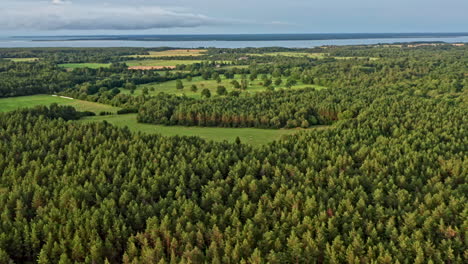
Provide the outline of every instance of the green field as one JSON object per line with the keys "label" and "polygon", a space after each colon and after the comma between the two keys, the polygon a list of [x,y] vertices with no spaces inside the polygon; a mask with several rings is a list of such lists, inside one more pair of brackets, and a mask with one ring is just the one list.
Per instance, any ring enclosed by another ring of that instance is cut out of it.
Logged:
{"label": "green field", "polygon": [[15,62],[32,62],[38,60],[38,58],[6,58],[4,59],[9,60]]}
{"label": "green field", "polygon": [[173,126],[168,126],[147,124],[137,123],[136,114],[130,114],[126,115],[119,115],[87,117],[77,121],[79,122],[95,122],[106,121],[114,125],[122,127],[128,126],[131,131],[165,135],[166,136],[173,136],[177,135],[182,136],[198,136],[207,140],[222,141],[227,140],[231,142],[235,141],[236,137],[239,137],[243,143],[255,145],[261,145],[281,138],[282,136],[289,135],[302,131],[317,129],[325,129],[329,126],[318,126],[314,128],[306,129],[268,129],[246,128],[229,128],[207,127],[195,127]]}
{"label": "green field", "polygon": [[108,63],[69,63],[65,64],[60,64],[57,66],[69,69],[82,68],[93,68],[91,69],[106,68],[108,67],[112,64]]}
{"label": "green field", "polygon": [[[224,76],[221,76],[222,82],[218,84],[216,80],[205,80],[200,77],[194,77],[191,82],[184,79],[183,81],[184,89],[180,90],[176,89],[176,81],[171,81],[160,83],[154,83],[139,85],[135,91],[134,95],[141,95],[144,88],[148,88],[149,95],[156,95],[161,92],[172,94],[181,95],[185,94],[187,96],[195,98],[201,98],[201,90],[206,88],[210,90],[212,97],[216,96],[216,91],[218,86],[225,86],[228,91],[229,92],[233,90],[242,91],[238,89],[235,89],[231,83],[232,79],[225,79]],[[253,81],[249,81],[249,87],[243,93],[247,92],[252,93],[261,92],[267,89],[261,85],[262,81],[259,77],[258,79]],[[321,86],[313,85],[299,83],[290,89],[298,89],[308,87],[313,87],[317,89],[322,89],[326,87]],[[192,92],[190,89],[191,85],[195,85],[199,88],[197,92]],[[121,92],[125,94],[130,94],[130,91],[125,89],[121,89]],[[284,83],[286,83],[286,78],[283,78],[283,84],[277,88],[285,88]],[[236,74],[235,78],[239,83],[242,77]]]}
{"label": "green field", "polygon": [[138,66],[171,66],[184,65],[188,65],[202,62],[199,60],[160,60],[152,59],[150,60],[130,60],[125,62],[129,67]]}
{"label": "green field", "polygon": [[48,95],[34,95],[32,96],[26,96],[6,98],[0,98],[0,112],[6,112],[15,110],[21,108],[27,108],[36,106],[41,105],[49,105],[53,103],[56,103],[60,105],[67,105],[75,107],[79,111],[89,111],[93,112],[98,113],[102,111],[116,113],[120,108],[110,106],[98,103],[91,102],[73,99],[67,99],[59,97]]}
{"label": "green field", "polygon": [[153,58],[162,57],[183,56],[198,56],[203,55],[206,51],[207,50],[199,49],[175,49],[177,50],[157,51],[151,51],[150,50],[149,55],[132,55],[127,57],[142,58]]}

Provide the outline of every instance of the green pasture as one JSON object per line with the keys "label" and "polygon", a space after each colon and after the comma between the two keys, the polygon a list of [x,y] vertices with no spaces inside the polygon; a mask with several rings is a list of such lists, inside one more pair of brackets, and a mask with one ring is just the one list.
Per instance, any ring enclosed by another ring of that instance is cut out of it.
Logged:
{"label": "green pasture", "polygon": [[[133,95],[141,95],[144,89],[147,88],[149,95],[156,95],[161,92],[164,92],[169,94],[184,95],[195,98],[201,98],[201,91],[206,88],[210,90],[212,97],[217,96],[217,86],[225,86],[228,92],[235,90],[240,91],[243,93],[253,93],[265,91],[266,87],[262,86],[262,81],[260,77],[253,81],[248,80],[249,84],[248,88],[244,91],[235,88],[231,83],[232,79],[225,79],[223,75],[221,77],[222,82],[218,84],[216,80],[205,80],[201,77],[194,77],[191,82],[183,78],[182,81],[185,89],[179,90],[176,87],[176,80],[160,83],[151,83],[138,86]],[[316,85],[304,84],[299,82],[290,89],[298,89],[308,87],[313,87],[317,89],[322,89],[326,87]],[[274,89],[285,88],[286,78],[282,78],[283,83]],[[195,92],[191,91],[191,85],[196,85],[198,90]],[[241,83],[241,75],[236,75],[234,79]],[[121,92],[125,94],[130,94],[130,91],[125,89],[121,89]],[[277,78],[273,78],[274,81]]]}
{"label": "green pasture", "polygon": [[38,58],[6,58],[4,59],[9,60],[15,62],[31,62],[39,60]]}
{"label": "green pasture", "polygon": [[116,113],[120,108],[115,107],[98,103],[85,101],[74,99],[70,99],[62,98],[57,96],[45,95],[33,95],[31,96],[27,96],[4,98],[0,98],[0,112],[6,112],[11,111],[22,108],[28,108],[40,105],[49,105],[53,103],[56,103],[60,105],[67,105],[72,106],[79,111],[89,111],[97,113],[102,112],[102,111]]}
{"label": "green pasture", "polygon": [[306,129],[268,129],[246,128],[229,128],[207,127],[197,127],[169,126],[157,125],[138,123],[136,119],[136,114],[129,114],[125,115],[117,115],[86,117],[77,122],[97,122],[106,121],[114,125],[122,127],[127,126],[131,131],[155,134],[160,134],[166,136],[173,136],[177,135],[182,136],[197,136],[207,140],[222,141],[227,140],[233,143],[238,136],[243,143],[255,145],[265,144],[272,141],[280,139],[282,136],[289,135],[302,131],[317,129],[324,129],[328,126],[318,126],[314,128]]}

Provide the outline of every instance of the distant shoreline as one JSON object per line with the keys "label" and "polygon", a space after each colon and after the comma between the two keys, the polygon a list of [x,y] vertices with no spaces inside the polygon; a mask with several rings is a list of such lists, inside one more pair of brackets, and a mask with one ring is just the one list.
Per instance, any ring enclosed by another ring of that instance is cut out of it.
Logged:
{"label": "distant shoreline", "polygon": [[332,33],[324,34],[319,34],[220,34],[198,35],[94,35],[72,36],[14,36],[9,39],[24,39],[36,42],[61,41],[294,41],[329,40],[341,40],[364,39],[374,39],[413,38],[435,38],[458,37],[467,37],[468,33]]}
{"label": "distant shoreline", "polygon": [[[273,47],[300,48],[307,48],[325,46],[364,45],[368,45],[412,43],[468,43],[468,33],[420,33],[416,34],[404,33],[398,34],[394,33],[382,34],[307,34],[295,35],[291,34],[263,35],[185,35],[121,36],[38,36],[12,37],[0,39],[0,48],[24,48],[67,47],[72,48],[125,47],[138,47],[142,48],[165,47],[172,47],[192,49],[195,48],[248,48]],[[306,39],[311,38],[308,40],[301,40],[301,38]]]}

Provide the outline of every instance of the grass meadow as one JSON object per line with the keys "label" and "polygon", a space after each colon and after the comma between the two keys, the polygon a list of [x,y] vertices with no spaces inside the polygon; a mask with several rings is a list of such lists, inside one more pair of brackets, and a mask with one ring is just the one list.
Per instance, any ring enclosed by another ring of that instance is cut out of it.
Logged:
{"label": "grass meadow", "polygon": [[4,59],[9,60],[15,62],[31,62],[39,60],[38,58],[6,58]]}
{"label": "grass meadow", "polygon": [[89,111],[97,113],[97,114],[103,111],[108,112],[116,113],[120,108],[115,107],[98,103],[85,101],[74,99],[70,99],[62,98],[57,96],[45,95],[34,95],[30,96],[26,96],[6,98],[0,98],[0,112],[6,112],[11,111],[22,108],[28,108],[40,105],[49,105],[53,103],[56,103],[60,105],[67,105],[75,107],[79,111]]}
{"label": "grass meadow", "polygon": [[238,136],[243,144],[260,145],[279,139],[284,136],[289,135],[303,131],[317,129],[326,129],[328,126],[318,126],[314,128],[304,129],[269,129],[247,128],[229,128],[207,127],[195,127],[173,126],[168,126],[138,123],[136,119],[136,114],[129,114],[125,115],[118,115],[102,116],[86,117],[76,122],[97,122],[106,121],[116,126],[123,127],[128,127],[131,131],[155,134],[160,134],[164,136],[197,136],[207,140],[220,141],[226,140],[233,143]]}
{"label": "grass meadow", "polygon": [[[219,83],[215,80],[205,80],[200,77],[194,77],[191,82],[185,79],[183,80],[184,89],[180,90],[176,89],[176,80],[160,83],[150,83],[137,86],[137,90],[135,90],[134,95],[141,95],[144,88],[148,88],[149,95],[156,95],[161,92],[178,95],[185,95],[194,98],[201,98],[201,91],[206,88],[210,90],[212,97],[216,95],[217,86],[225,86],[228,92],[235,90],[242,91],[239,89],[235,89],[231,83],[232,79],[226,79],[221,75],[221,83]],[[262,86],[262,80],[258,79],[252,81],[249,80],[249,87],[241,93],[253,93],[265,91],[266,87]],[[290,89],[298,89],[308,87],[313,87],[317,89],[323,89],[326,87],[315,85],[305,84],[299,83]],[[285,88],[286,78],[283,78],[283,83],[275,88]],[[196,85],[198,90],[195,92],[191,91],[191,85]],[[121,89],[121,92],[125,94],[129,94],[130,90]],[[236,74],[235,78],[239,83],[241,80],[241,76]]]}

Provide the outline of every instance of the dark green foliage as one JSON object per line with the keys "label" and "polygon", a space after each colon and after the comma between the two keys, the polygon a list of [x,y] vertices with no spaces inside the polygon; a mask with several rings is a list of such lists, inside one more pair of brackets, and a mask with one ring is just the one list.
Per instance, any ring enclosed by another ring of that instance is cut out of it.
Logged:
{"label": "dark green foliage", "polygon": [[176,88],[179,90],[181,90],[185,87],[184,86],[181,80],[177,80],[176,83]]}
{"label": "dark green foliage", "polygon": [[217,94],[220,95],[226,95],[227,93],[227,91],[226,87],[222,86],[218,86],[217,89]]}
{"label": "dark green foliage", "polygon": [[123,108],[125,109],[121,109],[117,111],[117,114],[121,115],[122,114],[137,113],[138,113],[138,109],[136,108]]}
{"label": "dark green foliage", "polygon": [[[172,107],[172,111],[165,111],[165,116],[159,115],[164,104],[159,102],[163,97],[150,100],[141,108],[139,119],[152,119],[154,124],[165,124],[167,120],[171,120],[172,124],[185,125],[239,127],[255,127],[266,128],[299,127],[307,122],[311,125],[326,124],[338,119],[338,114],[348,108],[358,109],[372,101],[364,94],[358,103],[349,96],[349,91],[342,91],[341,95],[336,91],[327,90],[317,91],[313,89],[283,91],[260,93],[247,97],[236,98],[236,95],[230,97],[201,100],[178,100],[179,104]],[[160,117],[154,119],[153,112]],[[340,104],[335,103],[341,100]]]}
{"label": "dark green foliage", "polygon": [[80,112],[76,111],[74,107],[68,106],[63,106],[53,103],[49,107],[45,106],[38,106],[30,109],[26,109],[18,110],[19,113],[24,114],[28,114],[34,116],[44,116],[51,119],[58,119],[60,118],[66,120],[77,120],[83,117],[88,116],[92,116],[96,114],[92,112]]}
{"label": "dark green foliage", "polygon": [[202,90],[201,95],[205,98],[209,98],[211,97],[211,93],[210,90],[205,88],[205,89]]}
{"label": "dark green foliage", "polygon": [[274,260],[280,263],[350,262],[357,260],[364,262],[444,262],[461,263],[464,256],[465,183],[467,173],[466,146],[467,117],[466,103],[459,101],[434,101],[412,96],[391,96],[377,100],[355,118],[341,123],[334,129],[305,133],[256,149],[239,144],[221,144],[190,138],[135,135],[104,123],[84,125],[50,120],[24,112],[0,115],[1,147],[0,172],[1,180],[0,204],[2,211],[0,250],[3,260],[57,262],[63,260],[103,263],[105,259],[112,263],[157,263],[163,259],[168,262],[230,262]]}

